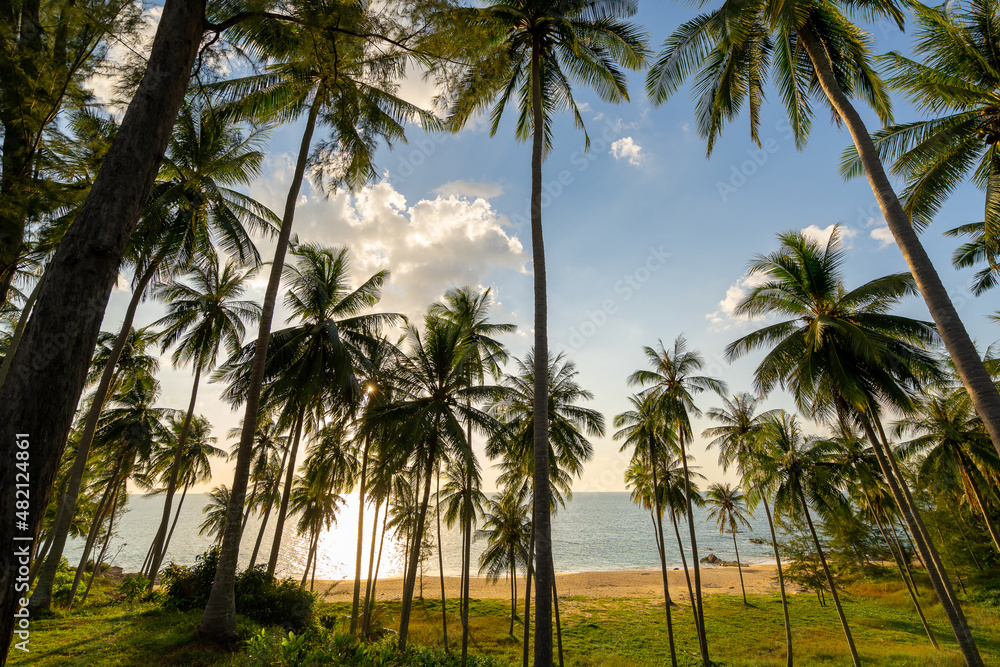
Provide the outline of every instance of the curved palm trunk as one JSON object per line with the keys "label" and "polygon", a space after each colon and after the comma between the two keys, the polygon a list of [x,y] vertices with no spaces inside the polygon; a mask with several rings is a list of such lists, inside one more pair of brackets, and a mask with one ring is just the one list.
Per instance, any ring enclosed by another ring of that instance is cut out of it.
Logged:
{"label": "curved palm trunk", "polygon": [[[965,659],[969,667],[982,667],[983,663],[972,634],[946,571],[923,523],[918,509],[896,464],[894,455],[886,440],[879,419],[871,420],[868,415],[861,415],[861,424],[871,444],[881,470],[902,517],[913,539],[913,543],[923,562],[926,570]],[[872,425],[872,420],[882,437],[877,436]]]}
{"label": "curved palm trunk", "polygon": [[381,560],[390,505],[387,501],[383,516],[382,529],[379,544],[378,555],[375,565],[374,573],[370,578],[370,594],[366,595],[365,610],[362,627],[363,632],[366,636],[370,622],[371,614],[376,598],[376,589]]}
{"label": "curved palm trunk", "polygon": [[53,532],[50,530],[42,547],[38,552],[32,564],[29,574],[29,587],[32,586],[47,555],[51,546],[54,536]]}
{"label": "curved palm trunk", "polygon": [[442,610],[442,625],[444,649],[448,651],[447,620],[447,616],[445,586],[443,567],[443,557],[441,527],[440,514],[440,464],[438,462],[436,480],[436,519],[439,567],[439,575],[441,592]]}
{"label": "curved palm trunk", "polygon": [[359,509],[354,590],[352,604],[350,634],[355,635],[358,626],[361,582],[360,578],[363,553],[364,510],[366,501],[366,482],[369,450],[371,441],[370,436],[366,436],[362,454],[362,465],[359,483]]}
{"label": "curved palm trunk", "polygon": [[281,229],[278,236],[262,310],[241,435],[219,561],[209,600],[199,626],[199,635],[229,641],[235,640],[235,581],[241,535],[241,520],[253,454],[253,445],[271,327],[277,295],[294,217],[295,208],[303,179],[319,109],[318,101],[322,91],[318,90],[309,111],[292,181],[286,200]]}
{"label": "curved palm trunk", "polygon": [[75,597],[83,576],[88,558],[99,533],[99,528],[103,523],[113,499],[117,497],[118,486],[119,482],[118,478],[123,464],[119,461],[108,485],[105,490],[97,512],[88,534],[74,578],[67,604],[68,607],[72,607]]}
{"label": "curved palm trunk", "polygon": [[[178,110],[181,106],[204,30],[205,0],[166,0],[143,76],[102,166],[78,215],[49,263],[43,285],[4,384],[0,388],[0,440],[6,447],[30,437],[31,459],[29,526],[20,536],[37,539],[78,401],[84,385],[88,366],[127,242],[132,234],[162,160]],[[17,557],[7,541],[0,553],[0,612],[0,664],[6,660],[14,628],[16,596],[5,593],[14,589]],[[0,497],[0,517],[14,516],[14,457],[0,457],[0,477],[7,485]]]}
{"label": "curved palm trunk", "polygon": [[553,584],[552,595],[556,630],[558,661],[560,667],[564,667],[563,647],[562,642],[561,623],[558,600],[557,583],[554,571],[554,563],[552,563],[553,579]]}
{"label": "curved palm trunk", "polygon": [[259,478],[255,478],[254,483],[246,503],[241,524],[241,532],[245,529],[253,506],[257,499],[259,483]]}
{"label": "curved palm trunk", "polygon": [[833,72],[828,52],[807,25],[798,32],[800,42],[811,60],[818,80],[831,105],[848,128],[865,170],[866,175],[890,230],[914,278],[940,333],[942,339],[972,400],[976,410],[986,427],[995,448],[1000,454],[1000,396],[939,277],[889,182],[871,137],[860,116],[837,82]]}
{"label": "curved palm trunk", "polygon": [[[975,554],[975,550],[963,528],[961,519],[955,512],[953,507],[949,507],[951,514],[969,554],[979,572],[983,572],[983,566],[979,561]],[[900,553],[903,553],[901,546],[900,548]]]}
{"label": "curved palm trunk", "polygon": [[272,577],[275,572],[280,549],[282,534],[293,484],[296,461],[297,450],[300,444],[301,435],[303,428],[305,406],[301,406],[295,421],[295,430],[287,464],[284,487],[276,518],[275,530],[267,568],[267,574]]}
{"label": "curved palm trunk", "polygon": [[512,546],[509,553],[509,564],[511,576],[511,614],[509,630],[509,637],[514,638],[514,626],[516,615],[516,603],[517,599],[516,578],[517,575],[515,562],[514,550]]}
{"label": "curved palm trunk", "polygon": [[[6,351],[3,363],[0,367],[0,386],[2,386],[11,366],[15,352],[20,343],[31,312],[44,278],[44,274],[34,286],[32,291],[26,300],[20,314],[11,339]],[[0,295],[0,303],[4,303],[4,299]]]}
{"label": "curved palm trunk", "polygon": [[164,557],[165,557],[173,534],[176,527],[186,494],[190,486],[190,481],[187,481],[182,489],[182,493],[178,503],[171,526],[163,545],[162,550]]}
{"label": "curved palm trunk", "polygon": [[772,539],[772,544],[775,556],[784,618],[786,641],[786,667],[793,667],[792,639],[788,608],[787,600],[779,551],[773,522],[773,518],[767,500],[762,496],[762,500],[765,510]]}
{"label": "curved palm trunk", "polygon": [[522,667],[528,667],[529,663],[530,629],[531,627],[531,617],[530,612],[532,584],[532,578],[534,570],[535,538],[534,524],[532,523],[529,542],[529,554],[526,576],[525,601],[524,623],[522,647]]}
{"label": "curved palm trunk", "polygon": [[59,510],[53,528],[53,542],[39,574],[38,582],[28,604],[32,610],[45,610],[50,608],[54,581],[69,533],[99,418],[108,397],[112,392],[117,364],[128,338],[137,308],[148,285],[155,274],[159,262],[154,262],[144,272],[136,286],[125,313],[122,323],[96,390],[79,442],[73,464],[67,475],[66,489],[60,499]]}
{"label": "curved palm trunk", "polygon": [[736,558],[738,566],[742,595],[744,604],[747,605],[744,582],[742,574],[742,569],[739,556],[737,543],[736,536],[736,527],[732,526],[734,547],[736,554]]}
{"label": "curved palm trunk", "polygon": [[373,525],[372,528],[369,553],[369,559],[364,599],[361,613],[360,624],[362,638],[367,636],[367,619],[370,603],[376,546],[376,534],[378,523],[379,512],[381,507],[381,499],[377,497],[372,520]]}
{"label": "curved palm trunk", "polygon": [[407,642],[410,616],[418,566],[420,559],[420,551],[430,494],[430,484],[434,468],[434,461],[436,457],[436,442],[429,453],[424,472],[424,489],[417,524],[414,530],[414,535],[403,592],[403,596],[400,614],[399,645],[399,651],[405,651]]}
{"label": "curved palm trunk", "polygon": [[170,520],[171,508],[173,497],[176,491],[184,452],[196,404],[202,366],[200,361],[196,364],[194,381],[188,408],[175,451],[160,523],[153,544],[153,548],[148,577],[150,581],[150,589],[161,564],[164,553],[164,543]]}
{"label": "curved palm trunk", "polygon": [[688,521],[690,544],[692,551],[692,564],[694,572],[694,591],[696,596],[694,600],[697,614],[697,621],[696,626],[700,631],[699,639],[701,643],[700,647],[702,660],[704,667],[709,667],[710,663],[707,640],[705,629],[702,599],[700,568],[691,497],[690,478],[686,454],[686,447],[683,430],[683,424],[678,424],[678,440],[681,451],[681,460],[683,468],[685,489],[685,499]]}
{"label": "curved palm trunk", "polygon": [[548,417],[547,410],[539,407],[548,405],[548,363],[546,275],[542,223],[542,161],[544,134],[540,63],[542,45],[537,41],[532,45],[531,68],[533,135],[531,169],[532,184],[531,195],[531,228],[534,292],[534,363],[533,428],[534,488],[533,509],[536,538],[536,585],[534,667],[552,667],[552,594],[550,500],[549,476]]}
{"label": "curved palm trunk", "polygon": [[[672,505],[670,508],[671,520],[678,546],[679,551],[681,558],[690,600],[692,605],[692,610],[696,611],[693,589],[684,547],[679,530],[679,526],[676,518],[676,514]],[[700,637],[701,630],[696,615],[695,620],[695,627],[696,635]]]}
{"label": "curved palm trunk", "polygon": [[[462,603],[462,667],[467,665],[469,630],[469,606],[471,565],[472,519],[472,510],[471,487],[472,479],[471,472],[467,472],[466,480],[464,518],[465,528],[463,546],[463,576]],[[516,580],[514,586],[514,595],[516,603]],[[513,619],[510,634],[513,636]]]}
{"label": "curved palm trunk", "polygon": [[848,623],[843,611],[839,597],[823,551],[819,542],[804,495],[800,489],[799,494],[807,522],[829,587],[844,631],[855,667],[860,667],[860,661]]}
{"label": "curved palm trunk", "polygon": [[[268,487],[266,491],[268,495],[263,518],[249,563],[248,569],[252,569],[256,562],[262,541],[277,492],[277,485]],[[282,455],[281,462],[278,469],[278,474],[280,478],[280,471],[284,470],[290,448],[286,448]]]}
{"label": "curved palm trunk", "polygon": [[[933,647],[938,649],[938,645],[928,624],[921,608],[917,594],[915,583],[908,575],[908,571],[904,570],[902,556],[898,554],[889,540],[878,514],[873,509],[872,514],[881,535],[897,566],[897,568],[902,580],[907,589],[923,627]],[[869,507],[873,507],[872,506],[869,500]]]}
{"label": "curved palm trunk", "polygon": [[[668,638],[672,667],[678,667],[672,622],[671,607],[672,601],[670,596],[665,556],[665,548],[662,521],[662,509],[660,501],[659,486],[657,471],[656,448],[652,438],[649,443],[653,489],[654,507],[658,539],[665,608],[667,623]],[[696,631],[698,627],[696,614],[695,621]]]}
{"label": "curved palm trunk", "polygon": [[92,570],[87,586],[80,600],[81,606],[85,603],[94,582],[96,575],[100,571],[102,563],[104,562],[113,532],[113,528],[120,494],[116,493],[109,515],[108,526],[102,548]]}
{"label": "curved palm trunk", "polygon": [[990,516],[985,502],[976,483],[972,476],[972,472],[969,467],[963,455],[959,454],[959,462],[964,475],[968,480],[978,507],[985,521],[989,533],[997,550],[1000,551],[1000,538],[998,538],[998,532],[991,517]]}

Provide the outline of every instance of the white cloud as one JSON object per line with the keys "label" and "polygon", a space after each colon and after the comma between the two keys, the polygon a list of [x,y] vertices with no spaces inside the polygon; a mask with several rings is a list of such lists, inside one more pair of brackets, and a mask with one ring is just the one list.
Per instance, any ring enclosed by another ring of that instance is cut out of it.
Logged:
{"label": "white cloud", "polygon": [[617,160],[626,159],[631,166],[639,166],[645,157],[641,152],[642,148],[630,137],[624,137],[611,143],[611,149],[610,154]]}
{"label": "white cloud", "polygon": [[500,196],[503,192],[503,188],[501,184],[493,182],[477,182],[465,180],[457,180],[443,184],[434,190],[435,193],[442,196],[447,196],[454,195],[488,199]]}
{"label": "white cloud", "polygon": [[895,240],[888,226],[882,226],[871,230],[870,235],[871,238],[879,242],[879,250],[895,243]]}
{"label": "white cloud", "polygon": [[754,317],[736,316],[735,310],[740,301],[747,296],[749,290],[762,284],[766,280],[763,276],[755,274],[743,276],[727,288],[725,298],[719,302],[719,309],[705,316],[710,322],[709,328],[713,331],[723,331],[744,326],[752,322],[759,321],[761,317]]}
{"label": "white cloud", "polygon": [[[832,224],[824,228],[820,228],[816,225],[811,225],[800,230],[800,231],[806,238],[825,245],[829,240],[832,233],[836,225]],[[857,236],[857,231],[848,227],[840,226],[840,240],[844,248],[851,248],[851,239]]]}

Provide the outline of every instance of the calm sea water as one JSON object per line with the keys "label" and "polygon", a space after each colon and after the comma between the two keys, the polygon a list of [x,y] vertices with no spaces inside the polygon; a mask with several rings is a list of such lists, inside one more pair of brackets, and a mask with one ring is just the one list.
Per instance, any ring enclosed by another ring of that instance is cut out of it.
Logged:
{"label": "calm sea water", "polygon": [[[660,568],[650,514],[630,502],[628,493],[576,493],[570,503],[553,517],[553,548],[556,572],[577,572]],[[118,521],[106,560],[128,572],[139,570],[159,522],[163,505],[162,497],[147,498],[134,493],[128,501],[126,514]],[[334,527],[320,536],[317,579],[346,579],[354,577],[358,516],[357,495],[348,495]],[[212,539],[198,534],[208,496],[190,493],[184,502],[165,562],[193,564],[197,556],[212,545]],[[735,560],[732,534],[720,534],[714,521],[706,522],[707,510],[695,508],[695,523],[700,557],[714,552],[722,560]],[[301,576],[307,555],[307,537],[296,535],[294,517],[287,519],[280,549],[278,575]],[[773,554],[768,545],[749,542],[753,538],[769,540],[766,518],[761,513],[751,521],[752,529],[736,535],[742,563],[773,561]],[[460,575],[461,537],[459,532],[442,527],[443,566],[446,576]],[[403,544],[390,533],[385,539],[379,577],[402,576]],[[248,523],[241,546],[241,568],[249,562],[261,521],[254,517]],[[677,541],[667,515],[664,522],[668,563],[671,568],[682,565]],[[266,561],[273,539],[273,512],[256,562]],[[367,571],[367,557],[372,527],[371,506],[365,516],[363,573]],[[82,551],[82,541],[70,541],[65,554],[75,566]],[[437,553],[425,564],[425,574],[437,574]],[[471,548],[475,560],[486,544],[476,540]],[[687,549],[687,527],[682,522],[680,530]],[[434,517],[429,509],[430,526],[434,526]]]}

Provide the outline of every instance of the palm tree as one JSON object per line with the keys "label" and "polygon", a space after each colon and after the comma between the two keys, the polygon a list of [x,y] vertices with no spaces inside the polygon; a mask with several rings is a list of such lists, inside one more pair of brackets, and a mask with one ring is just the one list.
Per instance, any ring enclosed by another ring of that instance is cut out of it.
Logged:
{"label": "palm tree", "polygon": [[706,497],[707,504],[711,509],[706,520],[716,519],[720,534],[728,531],[732,533],[744,604],[747,604],[736,536],[740,525],[750,529],[750,525],[746,515],[747,509],[744,496],[740,489],[729,484],[721,484],[717,483],[709,486]]}
{"label": "palm tree", "polygon": [[[552,144],[552,121],[556,109],[570,108],[577,126],[583,128],[583,119],[571,92],[572,78],[593,87],[602,100],[617,103],[628,99],[625,77],[619,67],[638,71],[646,61],[645,38],[630,24],[620,20],[635,13],[637,2],[610,3],[588,0],[570,3],[519,1],[513,3],[490,1],[485,6],[460,10],[468,19],[484,27],[489,37],[479,52],[473,54],[461,81],[447,122],[454,131],[491,104],[491,135],[495,133],[512,94],[518,97],[517,139],[532,142],[531,175],[531,205],[532,264],[535,284],[534,349],[548,351],[546,274],[542,227],[542,163]],[[534,524],[540,536],[537,560],[535,664],[541,667],[552,664],[551,588],[554,574],[550,571],[550,522],[545,439],[548,432],[544,412],[538,411],[534,427],[537,492],[534,497]],[[545,384],[547,358],[537,356],[535,398],[539,403],[549,394]]]}
{"label": "palm tree", "polygon": [[842,467],[831,461],[829,444],[823,441],[806,439],[795,416],[779,411],[768,415],[765,420],[761,443],[754,455],[756,459],[755,466],[765,483],[774,489],[775,512],[786,514],[792,521],[800,515],[805,518],[844,631],[855,667],[861,666],[852,635],[810,513],[810,505],[823,514],[831,515],[845,510],[847,502],[838,491]]}
{"label": "palm tree", "polygon": [[[440,126],[436,118],[391,93],[396,82],[404,73],[405,59],[397,52],[371,46],[386,29],[366,3],[295,5],[293,20],[249,25],[243,34],[246,47],[269,58],[263,74],[226,81],[225,92],[236,101],[238,114],[252,119],[290,120],[306,113],[306,123],[286,200],[262,308],[262,315],[246,389],[246,408],[232,487],[232,503],[213,589],[199,627],[200,635],[223,638],[235,637],[235,577],[238,563],[241,521],[252,458],[254,416],[260,407],[272,321],[299,195],[307,165],[321,185],[359,187],[375,177],[374,154],[380,137],[388,143],[405,138],[404,121],[416,118],[426,130]],[[318,124],[329,127],[332,136],[313,154],[313,136]]]}
{"label": "palm tree", "polygon": [[[1000,58],[991,47],[996,34],[991,24],[999,9],[994,0],[977,0],[965,6],[943,7],[915,6],[913,10],[918,26],[915,50],[923,56],[924,62],[917,62],[895,51],[880,58],[889,75],[888,84],[901,92],[920,111],[935,116],[926,120],[893,124],[871,135],[881,161],[893,163],[892,172],[907,179],[907,186],[902,193],[903,209],[920,230],[928,225],[957,186],[969,177],[987,193],[983,220],[949,230],[946,234],[972,236],[972,241],[957,250],[952,261],[960,269],[985,261],[989,265],[975,276],[973,291],[978,295],[997,284],[997,254],[1000,249],[1000,196],[989,183],[1000,175],[995,148],[1000,135],[995,115],[996,91],[1000,84]],[[848,179],[863,172],[856,150],[847,150],[842,158],[841,171]]]}
{"label": "palm tree", "polygon": [[163,352],[175,346],[172,361],[174,368],[192,362],[194,366],[194,379],[187,412],[179,434],[169,477],[160,525],[154,538],[148,574],[150,582],[154,581],[164,554],[164,541],[167,533],[173,496],[176,490],[195,406],[202,372],[212,370],[217,362],[220,347],[224,346],[230,356],[239,352],[246,325],[258,321],[261,308],[254,302],[240,299],[255,270],[241,271],[233,260],[220,270],[216,256],[209,256],[208,260],[192,268],[187,277],[191,284],[177,281],[156,290],[157,297],[168,304],[168,313],[153,325],[163,327],[161,347]]}
{"label": "palm tree", "polygon": [[484,528],[476,532],[476,539],[487,538],[488,544],[479,557],[480,574],[485,573],[490,582],[496,582],[502,574],[507,574],[510,578],[511,594],[512,599],[509,635],[513,637],[516,614],[517,590],[517,575],[519,570],[526,571],[528,564],[528,546],[531,531],[529,518],[530,508],[520,490],[508,488],[496,499],[487,501],[486,510],[484,514]]}
{"label": "palm tree", "polygon": [[449,320],[429,315],[424,320],[424,334],[410,324],[406,329],[411,351],[401,362],[393,374],[393,382],[400,394],[395,402],[372,411],[372,421],[383,425],[402,449],[403,459],[412,459],[418,483],[422,485],[422,497],[417,503],[414,527],[404,582],[399,634],[399,650],[405,650],[408,634],[410,615],[433,473],[440,461],[453,456],[462,457],[471,452],[461,422],[472,423],[479,430],[491,436],[496,429],[493,419],[474,405],[490,397],[493,392],[492,388],[468,384],[469,374],[466,367],[473,349],[466,340],[466,330]]}
{"label": "palm tree", "polygon": [[343,497],[333,490],[335,485],[331,483],[331,475],[336,475],[336,471],[331,469],[330,461],[319,456],[307,461],[304,475],[296,477],[290,501],[290,510],[293,515],[298,515],[297,531],[300,535],[309,533],[309,545],[301,584],[303,588],[312,568],[314,583],[319,539],[323,530],[329,530],[336,522],[336,515],[344,501]]}
{"label": "palm tree", "polygon": [[694,375],[704,367],[704,360],[697,351],[687,349],[686,341],[681,334],[675,341],[671,350],[667,350],[661,340],[656,348],[645,346],[643,350],[652,370],[640,369],[628,377],[629,384],[649,387],[643,392],[653,396],[676,432],[681,462],[684,469],[689,535],[695,579],[694,602],[698,617],[696,625],[699,629],[700,648],[703,664],[709,665],[709,657],[703,612],[699,560],[694,526],[689,473],[687,459],[686,442],[692,438],[689,414],[700,414],[694,403],[694,395],[709,389],[721,395],[726,392],[726,384],[720,380],[706,376]]}
{"label": "palm tree", "polygon": [[721,8],[687,22],[669,38],[647,77],[647,88],[655,103],[663,103],[691,74],[697,73],[699,98],[697,102],[699,132],[708,139],[709,153],[724,123],[735,118],[744,102],[750,102],[751,137],[757,142],[760,114],[768,70],[772,66],[798,147],[804,147],[811,125],[812,111],[808,99],[821,91],[836,117],[847,126],[880,209],[966,387],[991,436],[994,447],[1000,452],[1000,394],[992,381],[947,292],[918,237],[916,229],[893,190],[871,136],[850,98],[858,94],[887,124],[891,121],[890,100],[870,61],[871,35],[850,22],[843,12],[859,12],[869,19],[890,18],[902,26],[903,11],[894,0],[860,4],[852,1],[834,4],[802,0],[793,5],[775,0],[743,5],[725,1]]}
{"label": "palm tree", "polygon": [[914,407],[913,397],[928,380],[940,382],[942,377],[934,358],[924,348],[936,340],[931,324],[888,313],[900,298],[915,291],[914,279],[907,273],[880,277],[850,291],[844,287],[842,277],[843,252],[839,239],[839,228],[835,228],[826,244],[808,240],[799,232],[780,234],[781,249],[768,255],[756,257],[750,264],[750,272],[765,279],[736,306],[740,315],[776,315],[788,317],[730,343],[725,353],[731,360],[757,348],[771,348],[755,372],[756,389],[763,396],[779,385],[789,389],[801,411],[812,416],[856,419],[872,444],[884,478],[906,522],[968,663],[979,666],[981,659],[951,585],[886,439],[879,416],[882,402],[906,412]]}
{"label": "palm tree", "polygon": [[230,499],[230,489],[225,485],[221,485],[212,489],[209,495],[209,502],[201,511],[207,516],[199,526],[199,535],[208,535],[215,538],[215,544],[220,545],[225,525],[227,512]]}
{"label": "palm tree", "polygon": [[[471,357],[467,365],[470,375],[470,382],[484,383],[487,371],[496,378],[499,374],[501,365],[507,362],[508,356],[504,345],[495,338],[500,335],[516,332],[516,325],[494,323],[489,320],[489,307],[493,305],[492,288],[479,290],[466,286],[448,290],[444,297],[444,303],[433,303],[428,310],[431,314],[448,319],[465,328],[467,342],[472,346]],[[474,518],[472,495],[479,488],[476,465],[463,465],[466,475],[464,490],[465,497],[462,504],[465,509],[462,522],[463,540],[462,569],[462,608],[461,613],[463,630],[462,645],[462,667],[467,664],[468,638],[469,581],[471,564],[472,525]],[[472,446],[472,423],[467,425],[467,445]],[[473,459],[467,452],[466,459]]]}

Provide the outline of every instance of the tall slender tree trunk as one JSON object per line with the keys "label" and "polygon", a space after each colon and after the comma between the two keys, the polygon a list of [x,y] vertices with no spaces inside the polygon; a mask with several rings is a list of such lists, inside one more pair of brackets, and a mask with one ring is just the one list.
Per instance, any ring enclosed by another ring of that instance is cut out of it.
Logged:
{"label": "tall slender tree trunk", "polygon": [[696,625],[699,629],[699,635],[702,660],[704,667],[709,667],[710,663],[707,638],[705,627],[702,600],[700,567],[694,523],[693,510],[691,495],[690,477],[686,453],[686,447],[683,429],[683,424],[678,424],[678,440],[681,451],[681,460],[683,468],[685,491],[685,499],[688,521],[690,545],[692,552],[692,565],[694,572],[694,589],[695,597],[694,601],[697,614],[697,620]]}
{"label": "tall slender tree trunk", "polygon": [[[462,632],[462,652],[461,667],[466,667],[468,654],[469,624],[469,596],[471,568],[472,516],[473,511],[471,494],[473,481],[472,466],[466,466],[465,485],[463,492],[465,503],[463,515],[464,528],[463,553],[462,605],[461,610]],[[470,420],[467,424],[467,441],[471,455],[472,452],[472,424]],[[471,408],[471,400],[467,402],[467,406]],[[510,631],[513,637],[513,624]],[[515,597],[516,595],[516,582],[515,584]]]}
{"label": "tall slender tree trunk", "polygon": [[400,614],[399,645],[399,651],[405,651],[407,642],[410,616],[418,566],[420,561],[420,552],[430,495],[431,484],[437,447],[435,442],[429,453],[424,472],[424,489],[417,522],[414,531],[414,537],[408,564],[408,570],[404,581],[403,596]]}
{"label": "tall slender tree trunk", "polygon": [[151,588],[162,561],[164,553],[164,542],[169,524],[173,497],[176,491],[178,481],[191,424],[195,409],[201,373],[202,365],[200,358],[196,364],[193,384],[189,404],[174,453],[160,524],[153,542],[152,556],[148,575]]}
{"label": "tall slender tree trunk", "polygon": [[159,262],[153,262],[140,277],[127,308],[115,342],[110,352],[99,382],[81,434],[73,464],[67,475],[66,488],[61,497],[55,523],[52,528],[54,537],[53,542],[39,575],[39,579],[30,599],[30,607],[36,611],[49,609],[55,577],[61,560],[74,514],[99,418],[108,397],[112,393],[117,363],[127,342],[137,308],[149,283],[155,275]]}
{"label": "tall slender tree trunk", "polygon": [[[649,441],[651,471],[652,475],[654,507],[658,539],[662,581],[664,592],[664,599],[669,647],[672,667],[678,667],[674,638],[671,608],[672,601],[670,596],[665,554],[665,546],[662,522],[662,508],[660,500],[657,459],[655,442],[651,437]],[[696,613],[695,620],[696,633],[699,634]]]}
{"label": "tall slender tree trunk", "polygon": [[253,442],[255,435],[266,357],[275,305],[294,218],[294,214],[306,167],[323,91],[318,89],[309,110],[292,181],[287,197],[262,309],[251,374],[247,395],[246,406],[218,567],[208,602],[199,627],[199,635],[231,642],[236,639],[235,624],[235,581],[241,535],[241,520],[253,454]]}
{"label": "tall slender tree trunk", "polygon": [[[976,556],[976,550],[962,527],[961,517],[955,512],[953,507],[949,507],[952,516],[956,526],[978,571],[983,572],[983,567]],[[900,548],[900,553],[903,553],[901,546]]]}
{"label": "tall slender tree trunk", "polygon": [[379,543],[378,556],[376,560],[374,573],[370,578],[370,590],[368,595],[366,595],[365,610],[363,618],[363,632],[367,637],[367,633],[370,623],[371,615],[376,599],[376,589],[380,567],[390,506],[389,502],[386,501],[383,517],[382,528]]}
{"label": "tall slender tree trunk", "polygon": [[528,667],[529,663],[529,653],[531,620],[530,607],[532,594],[532,577],[534,572],[535,538],[534,524],[532,523],[529,542],[529,556],[526,575],[525,602],[524,622],[522,646],[522,667]]}
{"label": "tall slender tree trunk", "polygon": [[252,569],[255,565],[271,511],[272,511],[280,480],[280,473],[284,470],[290,448],[285,448],[278,470],[278,479],[273,486],[268,486],[267,491],[268,495],[263,518],[249,563],[248,569]]}
{"label": "tall slender tree trunk", "polygon": [[777,538],[774,527],[773,518],[766,498],[762,496],[762,500],[768,521],[769,528],[772,539],[772,545],[775,557],[784,618],[786,641],[786,667],[793,667],[792,637],[790,623],[787,600]]}
{"label": "tall slender tree trunk", "polygon": [[356,556],[354,590],[352,604],[350,634],[354,636],[358,627],[361,581],[360,581],[363,552],[364,512],[366,500],[366,487],[368,460],[371,437],[366,435],[363,447],[362,456],[362,464],[359,483],[359,507]]}
{"label": "tall slender tree trunk", "polygon": [[33,585],[33,584],[53,542],[54,534],[52,530],[50,530],[42,547],[38,552],[35,559],[32,563],[31,569],[29,573],[29,586]]}
{"label": "tall slender tree trunk", "polygon": [[76,571],[67,604],[68,607],[72,607],[78,589],[83,576],[88,558],[99,533],[99,529],[106,517],[111,503],[117,494],[117,488],[120,482],[118,478],[123,464],[119,462],[104,493],[93,522],[87,536],[79,564]]}
{"label": "tall slender tree trunk", "polygon": [[[867,415],[862,415],[861,424],[871,444],[886,482],[913,539],[913,543],[924,562],[926,570],[965,659],[969,667],[982,667],[983,663],[973,636],[947,574],[920,516],[919,511],[899,470],[878,419],[872,419]],[[876,435],[872,422],[878,428],[880,436]]]}
{"label": "tall slender tree trunk", "polygon": [[284,486],[276,518],[275,530],[266,573],[270,576],[274,575],[279,555],[284,524],[287,514],[288,506],[293,485],[297,451],[299,447],[303,425],[305,409],[304,405],[299,408],[295,423],[295,429],[286,469]]}
{"label": "tall slender tree trunk", "polygon": [[183,504],[190,486],[190,480],[188,480],[183,487],[181,496],[178,502],[177,508],[174,514],[174,517],[162,548],[163,556],[165,557],[169,547],[170,542],[178,521]]}
{"label": "tall slender tree trunk", "polygon": [[559,610],[557,584],[556,577],[554,571],[554,563],[552,563],[553,577],[553,586],[552,595],[555,619],[557,644],[558,650],[558,659],[559,667],[564,667],[564,662],[562,638],[561,627],[561,620]]}
{"label": "tall slender tree trunk", "polygon": [[742,595],[744,604],[747,605],[745,589],[738,549],[736,537],[736,533],[737,531],[735,526],[732,527],[733,535],[733,539],[740,579]]}
{"label": "tall slender tree trunk", "polygon": [[241,532],[245,530],[247,524],[254,505],[257,499],[259,483],[259,479],[255,477],[254,483],[246,503],[241,524]]}
{"label": "tall slender tree trunk", "polygon": [[811,517],[805,497],[800,488],[799,493],[805,515],[816,549],[840,619],[855,667],[860,667],[860,661],[849,626],[840,601],[838,593],[815,529]]}
{"label": "tall slender tree trunk", "polygon": [[436,506],[435,510],[436,518],[439,570],[439,575],[441,591],[442,611],[442,625],[444,649],[448,651],[447,620],[447,615],[445,585],[443,567],[443,556],[440,513],[440,463],[438,463],[436,473]]}
{"label": "tall slender tree trunk", "polygon": [[[880,519],[876,511],[872,509],[872,514],[881,535],[896,564],[899,573],[903,582],[907,589],[926,634],[931,643],[934,648],[939,648],[932,631],[927,623],[925,616],[919,603],[915,582],[908,576],[908,572],[904,569],[902,556],[897,553],[889,539]],[[869,498],[869,506],[871,509],[872,505]],[[865,492],[866,497],[869,495]]]}
{"label": "tall slender tree trunk", "polygon": [[[36,283],[32,291],[27,298],[20,314],[9,344],[5,352],[4,360],[0,367],[0,386],[2,386],[8,373],[16,351],[19,345],[36,299],[44,278],[44,274]],[[0,295],[0,303],[4,303],[4,299]]]}
{"label": "tall slender tree trunk", "polygon": [[516,616],[516,600],[517,596],[516,589],[516,563],[513,546],[509,551],[509,564],[511,576],[511,614],[509,630],[509,637],[514,638],[514,627]]}
{"label": "tall slender tree trunk", "polygon": [[[693,588],[685,551],[680,532],[675,510],[671,505],[670,510],[671,520],[678,546],[680,556],[682,560],[682,566],[685,576],[686,583],[689,593],[689,599],[692,605],[692,610],[695,610]],[[696,617],[695,624],[696,634],[700,633],[700,626],[699,628]]]}
{"label": "tall slender tree trunk", "polygon": [[818,81],[836,113],[844,121],[856,147],[870,185],[889,228],[914,278],[949,353],[997,452],[1000,453],[1000,396],[960,318],[947,292],[900,203],[886,175],[873,141],[860,116],[837,82],[831,63],[829,53],[807,24],[798,31],[799,40],[813,64]]}
{"label": "tall slender tree trunk", "polygon": [[80,600],[80,605],[84,604],[88,596],[94,582],[96,576],[100,570],[108,549],[113,532],[113,529],[120,493],[116,493],[109,513],[108,526],[102,547],[98,557],[95,561],[87,586]]}
{"label": "tall slender tree trunk", "polygon": [[361,636],[367,638],[367,620],[370,603],[376,546],[376,541],[379,513],[381,506],[381,498],[376,496],[376,502],[373,514],[368,566],[364,598],[361,614],[360,624]]}
{"label": "tall slender tree trunk", "polygon": [[536,566],[534,667],[552,667],[552,595],[550,501],[549,475],[548,414],[542,407],[548,405],[547,293],[542,221],[542,170],[544,131],[541,82],[541,45],[536,37],[532,46],[531,65],[533,137],[531,167],[532,184],[530,209],[534,289],[534,359],[533,432],[534,484],[533,509],[536,538]]}
{"label": "tall slender tree trunk", "polygon": [[963,456],[959,455],[959,459],[960,465],[964,474],[969,480],[969,485],[972,489],[973,495],[986,524],[988,532],[991,537],[996,548],[1000,553],[1000,540],[997,529],[992,519],[989,514],[986,503],[980,492],[979,488],[972,476],[972,472],[969,467],[967,462]]}

